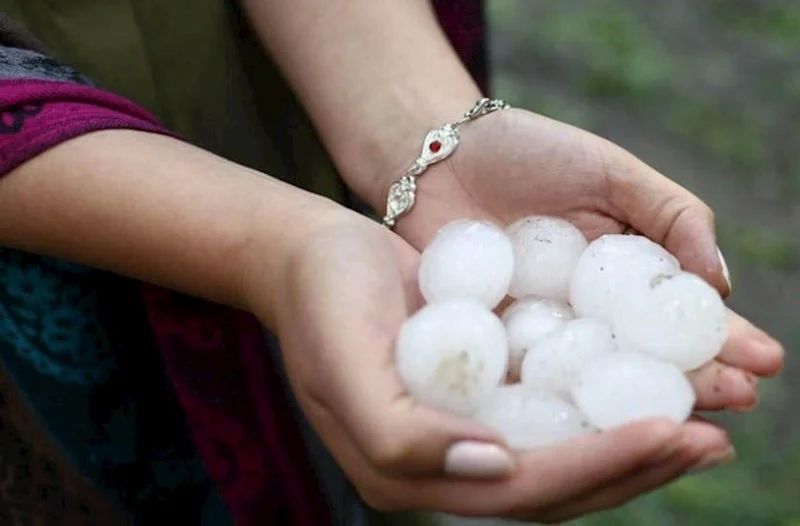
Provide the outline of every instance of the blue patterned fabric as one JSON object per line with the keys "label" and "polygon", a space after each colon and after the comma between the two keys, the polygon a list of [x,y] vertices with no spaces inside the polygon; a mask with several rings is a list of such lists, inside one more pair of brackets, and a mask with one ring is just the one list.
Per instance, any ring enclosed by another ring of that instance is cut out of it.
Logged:
{"label": "blue patterned fabric", "polygon": [[[226,526],[232,522],[190,439],[182,413],[165,376],[164,367],[152,341],[135,283],[83,266],[0,247],[0,366],[41,422],[74,465],[93,484],[120,506],[138,524],[149,524],[172,517],[187,525]],[[89,83],[74,70],[33,52],[0,46],[0,78],[19,77]],[[34,488],[14,503],[0,501],[0,524],[7,520],[2,508],[35,508],[33,499],[42,498]],[[9,461],[0,443],[0,469]]]}
{"label": "blue patterned fabric", "polygon": [[[167,383],[160,360],[153,347],[133,283],[90,268],[9,249],[0,249],[0,359],[7,374],[13,379],[39,417],[79,470],[131,514],[136,523],[149,524],[166,516],[181,516],[181,524],[230,524],[230,520],[189,439],[181,413]],[[216,517],[211,523],[203,517]]]}

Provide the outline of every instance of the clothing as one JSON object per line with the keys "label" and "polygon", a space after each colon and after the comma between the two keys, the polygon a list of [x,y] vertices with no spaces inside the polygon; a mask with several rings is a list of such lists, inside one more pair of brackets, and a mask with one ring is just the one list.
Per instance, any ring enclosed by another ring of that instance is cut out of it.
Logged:
{"label": "clothing", "polygon": [[[270,347],[260,324],[249,315],[76,265],[6,250],[0,288],[22,291],[14,301],[0,300],[0,307],[26,313],[0,325],[1,354],[11,375],[75,466],[144,525],[157,518],[180,517],[180,524],[272,524],[325,525],[331,510],[337,523],[352,526],[369,519],[343,500],[357,500],[304,421],[300,437],[296,420],[302,418],[288,397],[275,346]],[[236,7],[220,0],[162,2],[153,0],[100,2],[92,1],[0,0],[0,7],[17,14],[55,52],[105,88],[129,97],[157,114],[161,121],[194,143],[233,160],[354,206],[300,107],[271,64],[264,58]],[[124,127],[166,133],[148,113],[87,84],[87,79],[68,67],[38,55],[33,57],[7,48],[0,58],[0,75],[26,79],[0,81],[0,109],[10,109],[2,119],[14,132],[33,148],[0,146],[0,174],[56,142],[90,130],[85,126]],[[444,25],[464,56],[485,73],[482,15],[479,1],[438,2]],[[121,60],[119,49],[101,57],[92,34],[107,31],[123,43],[131,34],[131,12],[139,26],[172,28],[148,33],[147,60]],[[44,338],[24,357],[21,333],[38,334],[40,330],[24,326],[32,311],[38,324],[60,326],[53,339]],[[80,118],[57,128],[50,140],[30,129],[37,123],[52,122],[54,110]],[[180,13],[190,11],[204,23],[189,35],[175,35]],[[30,99],[3,99],[5,93],[21,97],[36,92],[49,103],[41,107]],[[83,24],[104,11],[103,24]],[[328,506],[318,493],[319,483],[327,489]],[[83,419],[83,426],[75,425],[73,411]],[[311,450],[315,472],[306,463]],[[217,488],[228,506],[221,505]]]}
{"label": "clothing", "polygon": [[[183,426],[172,431],[153,417],[180,421],[178,406],[166,404],[156,412],[156,400],[126,400],[132,393],[126,389],[117,400],[107,390],[119,388],[121,375],[134,373],[133,364],[123,362],[125,354],[140,356],[141,350],[130,344],[134,331],[150,332],[154,342],[138,342],[143,346],[160,348],[169,373],[177,355],[185,354],[173,388],[188,414],[190,431],[197,429],[196,443],[214,477],[220,481],[234,466],[236,475],[221,489],[232,514],[240,524],[324,524],[327,520],[320,498],[313,507],[316,480],[301,473],[304,454],[291,454],[277,430],[292,428],[275,422],[283,410],[267,405],[277,397],[266,386],[276,386],[275,380],[249,379],[241,372],[259,373],[266,347],[260,325],[249,315],[179,296],[172,292],[133,283],[92,270],[6,249],[2,254],[5,296],[0,331],[8,347],[3,354],[4,365],[16,382],[26,393],[42,392],[44,384],[56,379],[63,388],[54,406],[51,396],[30,400],[39,415],[43,416],[59,442],[72,452],[72,461],[93,479],[102,480],[133,513],[136,520],[143,523],[177,512],[199,525],[202,520],[196,495],[184,503],[175,500],[182,493],[197,493],[197,484],[208,494],[212,485],[199,463]],[[70,80],[79,77],[37,54],[6,50],[1,54],[9,72],[30,71],[31,78],[2,80],[0,102],[4,109],[0,139],[0,174],[6,173],[28,158],[66,139],[98,129],[123,128],[165,133],[152,117],[126,100]],[[148,459],[136,450],[144,426],[126,425],[119,436],[99,437],[91,417],[84,418],[84,426],[75,425],[80,413],[112,402],[106,411],[135,413],[145,403],[151,429],[169,449],[184,449],[186,466],[171,458],[180,452],[153,450],[158,457]],[[210,350],[225,357],[225,362],[234,365],[230,375],[209,379],[207,374],[224,375],[221,365],[195,371],[187,368]],[[209,411],[185,395],[199,388],[206,399],[210,396],[220,399],[214,411],[228,420],[222,426],[218,415],[209,423]],[[153,463],[165,463],[181,472],[171,483],[151,484]],[[126,334],[127,348],[115,348],[115,326]],[[32,311],[44,330],[25,326]],[[249,385],[253,386],[252,400],[235,398]],[[68,406],[64,401],[75,398],[82,386],[86,397]],[[227,457],[221,458],[216,443],[228,446]],[[48,73],[67,82],[42,81]],[[234,358],[252,361],[252,367],[243,367]],[[129,377],[132,382],[148,379],[146,375]],[[43,341],[43,345],[32,344],[30,334]],[[122,308],[124,316],[108,315]],[[128,298],[117,296],[129,287]],[[241,428],[249,423],[251,429],[243,433]],[[156,364],[149,364],[154,370],[164,370]],[[289,465],[289,458],[302,460]],[[107,451],[106,459],[97,450]],[[257,438],[258,445],[247,442]]]}

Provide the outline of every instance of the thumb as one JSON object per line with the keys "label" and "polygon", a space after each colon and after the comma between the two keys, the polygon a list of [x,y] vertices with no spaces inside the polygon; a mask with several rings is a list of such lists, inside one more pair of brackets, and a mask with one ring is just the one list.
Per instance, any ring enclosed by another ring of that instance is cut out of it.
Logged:
{"label": "thumb", "polygon": [[632,226],[636,230],[660,244],[677,257],[684,269],[700,276],[713,286],[725,297],[731,292],[731,286],[727,266],[716,241],[714,214],[710,207],[689,191],[656,171],[631,154],[620,149],[614,160],[607,164],[606,172],[609,182],[611,205],[617,213],[617,219]]}
{"label": "thumb", "polygon": [[334,353],[341,358],[329,369],[331,390],[325,400],[317,400],[338,423],[372,469],[388,476],[397,477],[437,477],[445,474],[478,478],[492,478],[510,474],[514,467],[513,457],[493,431],[473,421],[436,410],[414,400],[408,393],[394,367],[392,340],[380,331],[373,332],[362,324],[357,327],[345,327],[351,323],[345,319],[342,334],[336,345],[342,345],[342,351]]}

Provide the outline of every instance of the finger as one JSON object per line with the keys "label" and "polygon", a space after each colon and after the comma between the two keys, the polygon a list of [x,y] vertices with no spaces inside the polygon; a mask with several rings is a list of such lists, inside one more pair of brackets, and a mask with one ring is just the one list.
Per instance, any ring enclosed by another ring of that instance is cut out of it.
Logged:
{"label": "finger", "polygon": [[652,464],[597,491],[583,495],[574,500],[552,509],[537,516],[538,521],[556,524],[592,513],[618,507],[636,498],[665,485],[692,469],[703,469],[733,460],[734,452],[725,432],[719,427],[709,423],[695,421],[686,425],[696,430],[702,425],[701,435],[694,437],[693,448],[679,448],[666,462]]}
{"label": "finger", "polygon": [[734,311],[728,310],[728,316],[729,338],[717,359],[721,362],[731,366],[740,368],[750,373],[763,377],[768,377],[777,374],[782,369],[785,352],[781,344]]}
{"label": "finger", "polygon": [[605,162],[605,168],[609,183],[609,198],[619,220],[664,246],[679,259],[683,268],[699,275],[719,290],[724,297],[730,293],[730,285],[726,277],[726,271],[717,248],[713,213],[709,207],[689,191],[659,173],[626,151],[612,146]]}
{"label": "finger", "polygon": [[640,422],[603,433],[590,435],[562,445],[520,455],[520,467],[512,478],[481,481],[446,476],[428,479],[393,477],[384,474],[373,468],[360,450],[349,440],[339,424],[332,420],[322,425],[321,434],[330,439],[333,428],[339,439],[328,440],[333,446],[333,453],[368,504],[383,511],[422,509],[467,516],[528,516],[537,509],[544,509],[597,491],[646,468],[680,464],[686,456],[701,455],[704,444],[715,441],[705,438],[710,427],[714,436],[718,434],[711,425],[704,425],[698,430],[696,425],[679,426],[665,421]]}
{"label": "finger", "polygon": [[421,509],[435,509],[446,513],[475,516],[498,516],[521,515],[532,509],[548,507],[602,487],[614,480],[627,475],[654,461],[662,461],[684,446],[685,435],[682,427],[665,420],[651,420],[631,424],[617,429],[587,435],[553,447],[518,453],[517,468],[512,477],[490,482],[459,480],[457,484],[446,480],[427,481],[424,486],[409,486],[404,496]]}
{"label": "finger", "polygon": [[758,402],[758,395],[757,382],[754,376],[740,369],[713,360],[699,369],[691,372],[687,375],[693,386],[697,395],[696,410],[718,410],[732,408],[754,408]]}

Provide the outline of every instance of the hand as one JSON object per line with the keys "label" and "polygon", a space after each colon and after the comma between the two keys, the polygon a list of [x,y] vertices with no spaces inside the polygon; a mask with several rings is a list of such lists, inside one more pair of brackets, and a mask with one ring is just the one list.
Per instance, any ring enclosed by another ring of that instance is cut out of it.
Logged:
{"label": "hand", "polygon": [[[549,214],[570,220],[591,239],[605,233],[620,233],[631,227],[663,245],[679,259],[685,269],[699,274],[726,296],[730,291],[725,268],[716,244],[713,213],[701,200],[614,144],[582,130],[523,110],[512,109],[489,115],[467,125],[462,132],[462,141],[456,153],[444,162],[430,168],[419,181],[417,203],[411,213],[398,221],[397,232],[419,250],[423,248],[442,225],[456,218],[485,218],[504,225],[530,214]],[[731,409],[744,410],[754,407],[758,399],[756,377],[776,374],[782,366],[783,350],[780,344],[736,314],[730,312],[731,336],[717,361],[691,374],[698,397],[697,410]]]}
{"label": "hand", "polygon": [[276,327],[292,388],[307,417],[368,504],[382,510],[432,510],[464,515],[501,516],[540,521],[558,521],[617,505],[672,480],[693,466],[726,458],[730,445],[724,431],[712,424],[696,421],[680,426],[664,421],[643,422],[603,433],[588,435],[565,444],[537,452],[510,454],[493,432],[473,422],[417,405],[407,394],[393,366],[393,341],[402,322],[422,304],[416,285],[417,251],[392,232],[355,214],[343,212],[316,219],[313,231],[307,228],[281,278],[279,288],[267,291],[276,306]]}

